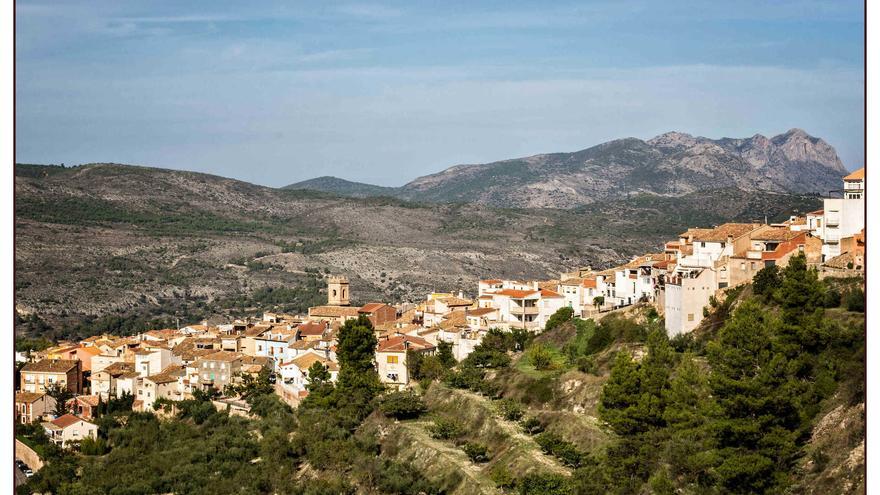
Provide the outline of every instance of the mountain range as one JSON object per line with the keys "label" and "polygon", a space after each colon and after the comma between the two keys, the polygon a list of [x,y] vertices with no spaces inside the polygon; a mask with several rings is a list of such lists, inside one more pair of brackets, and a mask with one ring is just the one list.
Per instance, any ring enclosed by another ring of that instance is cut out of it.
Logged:
{"label": "mountain range", "polygon": [[571,208],[638,194],[646,194],[674,197],[705,190],[733,187],[745,191],[767,191],[779,193],[813,193],[826,195],[840,187],[840,178],[848,173],[833,147],[820,138],[814,137],[799,128],[770,138],[757,134],[749,138],[711,139],[678,132],[668,132],[645,141],[637,138],[618,139],[576,152],[543,154],[482,164],[457,165],[437,173],[420,177],[400,187],[384,187],[325,176],[289,185],[284,189],[317,190],[352,197],[388,196],[411,201],[474,203],[502,207],[533,208]]}

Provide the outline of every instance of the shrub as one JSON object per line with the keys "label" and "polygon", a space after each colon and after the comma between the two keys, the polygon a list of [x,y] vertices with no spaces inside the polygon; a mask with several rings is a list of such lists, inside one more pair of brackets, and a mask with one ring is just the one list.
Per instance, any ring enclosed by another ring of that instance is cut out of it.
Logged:
{"label": "shrub", "polygon": [[578,370],[584,373],[594,374],[598,376],[598,366],[596,363],[594,358],[590,356],[579,356],[577,359],[575,364]]}
{"label": "shrub", "polygon": [[521,425],[525,433],[532,435],[538,434],[544,431],[544,427],[540,420],[534,417],[529,417],[521,420]]}
{"label": "shrub", "polygon": [[443,418],[437,418],[432,425],[428,427],[431,437],[436,439],[447,440],[459,437],[463,434],[463,430],[459,423],[453,419]]}
{"label": "shrub", "polygon": [[541,448],[544,453],[553,455],[559,459],[564,465],[575,468],[580,466],[584,455],[573,444],[562,439],[559,435],[549,432],[544,432],[537,436],[535,440]]}
{"label": "shrub", "polygon": [[396,419],[410,419],[415,418],[427,410],[427,408],[422,398],[412,391],[404,391],[400,392],[394,392],[385,396],[380,399],[379,409],[385,416],[392,417]]}
{"label": "shrub", "polygon": [[463,450],[472,462],[477,463],[489,462],[489,456],[487,447],[482,444],[471,442],[469,442],[464,445]]}
{"label": "shrub", "polygon": [[498,408],[499,412],[504,419],[510,421],[518,421],[524,416],[524,408],[519,402],[513,399],[504,399],[498,402]]}
{"label": "shrub", "polygon": [[846,296],[845,303],[846,308],[848,311],[863,312],[865,311],[865,296],[863,291],[859,288],[849,291]]}
{"label": "shrub", "polygon": [[550,350],[544,344],[538,344],[531,347],[528,351],[528,357],[530,364],[535,367],[536,370],[547,370],[552,368],[553,364],[553,356]]}
{"label": "shrub", "polygon": [[569,495],[571,491],[568,484],[568,479],[564,476],[560,474],[539,474],[530,474],[521,479],[518,484],[518,490],[521,495]]}
{"label": "shrub", "polygon": [[574,312],[572,308],[568,307],[562,307],[553,314],[547,321],[545,327],[545,331],[553,329],[572,319]]}
{"label": "shrub", "polygon": [[825,308],[835,308],[840,306],[841,300],[841,294],[835,287],[831,287],[826,290],[824,294],[822,303]]}
{"label": "shrub", "polygon": [[505,489],[513,488],[516,484],[516,480],[510,471],[506,466],[498,465],[490,474],[490,478],[498,488]]}

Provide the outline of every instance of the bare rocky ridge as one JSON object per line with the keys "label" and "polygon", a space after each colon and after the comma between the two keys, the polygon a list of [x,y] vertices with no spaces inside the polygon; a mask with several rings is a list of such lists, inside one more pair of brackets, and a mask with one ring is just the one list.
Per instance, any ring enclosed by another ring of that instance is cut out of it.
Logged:
{"label": "bare rocky ridge", "polygon": [[311,189],[356,196],[386,195],[414,201],[447,202],[465,202],[504,207],[545,208],[572,208],[640,193],[675,197],[708,189],[735,187],[742,190],[824,194],[839,188],[840,178],[848,173],[831,145],[799,129],[770,138],[759,135],[743,139],[726,138],[715,140],[677,132],[669,132],[645,141],[634,138],[619,139],[573,153],[553,153],[476,165],[457,165],[437,173],[418,178],[399,188],[383,188],[325,177],[290,185],[288,189]]}

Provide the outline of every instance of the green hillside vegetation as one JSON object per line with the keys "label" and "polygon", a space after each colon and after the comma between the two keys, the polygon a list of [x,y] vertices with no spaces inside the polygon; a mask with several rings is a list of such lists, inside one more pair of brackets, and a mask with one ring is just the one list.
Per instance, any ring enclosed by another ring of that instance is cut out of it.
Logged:
{"label": "green hillside vegetation", "polygon": [[[518,493],[523,494],[666,493],[857,493],[864,488],[864,469],[849,460],[864,442],[864,308],[846,304],[861,294],[857,281],[820,281],[798,256],[784,270],[767,270],[760,276],[776,282],[733,292],[713,310],[727,315],[721,325],[708,324],[693,336],[667,340],[661,319],[649,309],[629,318],[614,312],[597,321],[574,318],[570,311],[560,310],[540,337],[524,331],[491,331],[469,357],[456,365],[446,344],[431,356],[412,357],[410,371],[419,384],[414,391],[384,392],[372,365],[376,340],[368,319],[349,320],[340,331],[338,353],[341,370],[335,385],[319,362],[310,371],[309,396],[293,411],[271,394],[266,374],[237,390],[251,404],[254,419],[236,417],[215,409],[206,393],[176,404],[160,403],[169,418],[127,411],[111,403],[102,407],[99,442],[85,442],[76,454],[50,447],[38,429],[18,428],[19,436],[45,453],[47,464],[19,493],[85,494],[174,493]],[[840,413],[853,418],[842,427],[834,424]]]}

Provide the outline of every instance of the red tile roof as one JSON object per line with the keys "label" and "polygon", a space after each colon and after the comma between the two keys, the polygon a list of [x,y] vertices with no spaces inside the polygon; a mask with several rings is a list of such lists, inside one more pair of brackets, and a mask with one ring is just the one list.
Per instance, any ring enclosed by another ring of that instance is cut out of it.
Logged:
{"label": "red tile roof", "polygon": [[68,413],[55,419],[51,423],[63,429],[80,421],[85,421],[80,418],[74,415]]}
{"label": "red tile roof", "polygon": [[423,338],[407,335],[399,335],[401,336],[392,337],[386,340],[379,342],[377,350],[379,352],[401,352],[410,349],[416,350],[431,349],[435,347]]}
{"label": "red tile roof", "polygon": [[865,168],[863,167],[859,169],[844,177],[843,180],[864,180]]}

